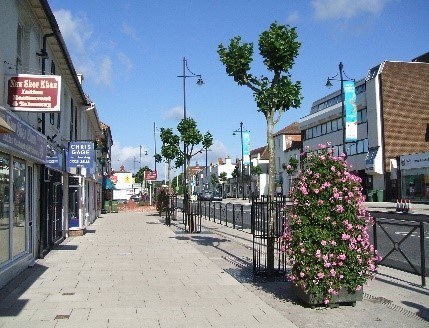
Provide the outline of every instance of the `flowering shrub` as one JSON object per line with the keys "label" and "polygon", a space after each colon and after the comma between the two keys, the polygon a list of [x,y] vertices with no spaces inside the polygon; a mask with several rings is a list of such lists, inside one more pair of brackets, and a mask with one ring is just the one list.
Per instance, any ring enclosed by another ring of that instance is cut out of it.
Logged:
{"label": "flowering shrub", "polygon": [[286,254],[292,269],[288,279],[309,294],[328,304],[331,298],[344,288],[349,292],[360,290],[367,280],[372,277],[376,271],[378,257],[370,242],[367,230],[372,221],[369,215],[362,206],[364,199],[361,192],[361,179],[348,172],[347,164],[344,158],[333,156],[332,151],[324,145],[320,145],[320,149],[316,152],[309,154],[303,168],[299,173],[292,192],[293,208],[282,238],[283,250]]}
{"label": "flowering shrub", "polygon": [[283,164],[283,169],[285,169],[288,174],[288,175],[292,175],[296,170],[297,169],[299,162],[297,158],[291,157],[288,164],[287,165]]}

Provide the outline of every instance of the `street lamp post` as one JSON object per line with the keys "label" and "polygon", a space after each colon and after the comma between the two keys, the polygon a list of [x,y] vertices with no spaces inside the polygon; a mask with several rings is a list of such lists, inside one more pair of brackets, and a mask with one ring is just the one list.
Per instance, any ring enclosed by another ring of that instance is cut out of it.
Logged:
{"label": "street lamp post", "polygon": [[[342,125],[343,153],[345,157],[347,157],[346,140],[346,119],[345,115],[344,94],[344,89],[343,82],[348,81],[354,81],[354,79],[350,79],[345,73],[343,69],[343,65],[341,61],[339,64],[339,74],[340,80],[335,78],[339,75],[337,74],[332,77],[328,77],[327,81],[325,86],[329,88],[333,86],[331,82],[331,81],[335,80],[340,81],[341,85],[341,105]],[[347,76],[347,79],[344,79],[343,76]]]}
{"label": "street lamp post", "polygon": [[244,123],[240,122],[240,130],[237,130],[233,131],[233,136],[234,134],[240,132],[241,146],[241,177],[242,193],[242,197],[243,201],[245,199],[244,188],[244,154],[243,135],[243,124]]}
{"label": "street lamp post", "polygon": [[[183,59],[182,75],[176,76],[183,79],[183,109],[184,119],[188,118],[187,117],[186,112],[186,78],[197,78],[197,85],[203,85],[204,83],[200,74],[196,74],[189,70],[189,69],[187,65],[187,60],[184,56]],[[184,190],[184,203],[186,204],[189,194],[188,196],[187,175],[187,146],[185,142],[183,146],[184,148],[184,162],[183,166],[184,170],[183,174],[184,176],[184,184],[183,182]],[[186,207],[188,205],[185,205],[185,209]]]}

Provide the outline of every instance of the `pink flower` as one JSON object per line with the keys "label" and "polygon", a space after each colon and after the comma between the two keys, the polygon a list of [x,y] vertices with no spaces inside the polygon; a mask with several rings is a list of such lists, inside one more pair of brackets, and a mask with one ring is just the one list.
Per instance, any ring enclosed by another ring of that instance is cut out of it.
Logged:
{"label": "pink flower", "polygon": [[327,245],[327,242],[324,240],[322,240],[321,243],[324,247],[325,246]]}
{"label": "pink flower", "polygon": [[323,279],[325,277],[324,273],[320,272],[318,273],[317,274],[317,278],[319,279]]}
{"label": "pink flower", "polygon": [[336,210],[339,214],[340,213],[344,212],[344,209],[342,205],[338,205],[336,206]]}
{"label": "pink flower", "polygon": [[343,233],[342,236],[342,240],[349,240],[350,239],[350,235],[349,235],[345,233]]}

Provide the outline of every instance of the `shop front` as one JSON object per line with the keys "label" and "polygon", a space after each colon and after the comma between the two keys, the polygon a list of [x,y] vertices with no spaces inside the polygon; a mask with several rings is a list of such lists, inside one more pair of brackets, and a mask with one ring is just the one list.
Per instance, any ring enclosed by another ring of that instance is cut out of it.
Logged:
{"label": "shop front", "polygon": [[38,231],[40,207],[39,203],[40,193],[39,183],[42,172],[42,167],[46,159],[46,137],[40,133],[9,111],[0,108],[0,116],[13,129],[14,133],[0,134],[0,288],[31,264],[36,257],[36,245],[38,241]]}
{"label": "shop front", "polygon": [[69,142],[66,164],[66,169],[68,173],[68,223],[68,232],[70,236],[80,236],[84,234],[88,225],[92,223],[95,219],[96,214],[97,184],[92,174],[95,170],[94,153],[94,142],[88,141],[77,141],[73,142]]}
{"label": "shop front", "polygon": [[423,153],[404,155],[400,156],[400,167],[401,189],[401,193],[402,199],[408,199],[419,202],[429,202],[429,152]]}
{"label": "shop front", "polygon": [[53,247],[57,243],[61,241],[65,238],[64,216],[63,208],[64,188],[63,177],[65,165],[63,150],[53,145],[47,144],[46,164],[43,170],[43,179],[41,185],[41,192],[43,196],[41,199],[41,207],[42,209],[40,227],[40,243],[39,256],[42,257],[48,253]]}

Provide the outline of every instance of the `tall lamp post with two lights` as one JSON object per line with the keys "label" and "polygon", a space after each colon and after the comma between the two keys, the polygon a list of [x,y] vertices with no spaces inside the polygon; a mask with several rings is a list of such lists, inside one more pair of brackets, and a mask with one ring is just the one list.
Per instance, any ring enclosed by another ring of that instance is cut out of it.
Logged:
{"label": "tall lamp post with two lights", "polygon": [[[343,152],[344,156],[347,157],[346,140],[347,142],[346,129],[346,122],[345,103],[344,86],[344,82],[355,82],[355,80],[348,77],[345,73],[343,69],[343,65],[341,61],[339,64],[339,71],[336,75],[332,77],[328,77],[327,81],[325,86],[329,88],[333,86],[331,82],[332,81],[334,80],[340,81],[341,85],[341,104],[342,126],[342,132]],[[338,73],[339,75],[339,80],[337,79]],[[343,77],[344,76],[348,79],[344,79]]]}
{"label": "tall lamp post with two lights", "polygon": [[243,131],[245,132],[249,132],[247,130],[243,130],[243,123],[241,121],[240,123],[240,129],[238,130],[233,131],[233,135],[235,135],[239,132],[240,133],[241,147],[241,177],[242,193],[242,197],[243,201],[245,199],[244,186],[244,152],[243,135]]}
{"label": "tall lamp post with two lights", "polygon": [[[186,112],[186,78],[198,78],[196,83],[200,86],[204,84],[201,74],[196,74],[189,70],[187,64],[187,60],[184,56],[183,61],[183,66],[182,75],[176,76],[183,79],[183,107],[184,119],[188,118],[187,117]],[[185,212],[187,209],[188,194],[187,175],[187,146],[185,142],[183,146],[184,148],[183,152],[184,154],[184,159],[183,163],[184,173],[183,171],[184,179],[183,177],[184,183],[183,182],[184,189],[184,196]]]}

